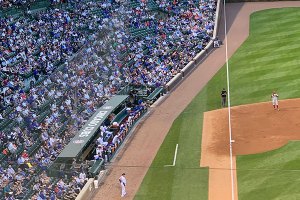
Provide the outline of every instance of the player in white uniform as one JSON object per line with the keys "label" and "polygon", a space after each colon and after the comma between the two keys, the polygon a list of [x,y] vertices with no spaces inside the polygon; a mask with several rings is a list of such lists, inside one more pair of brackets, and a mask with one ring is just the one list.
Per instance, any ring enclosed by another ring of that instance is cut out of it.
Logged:
{"label": "player in white uniform", "polygon": [[121,197],[124,197],[126,194],[126,188],[125,190],[126,182],[125,173],[123,173],[121,177],[120,176],[119,181],[121,186],[122,192],[121,193]]}
{"label": "player in white uniform", "polygon": [[278,98],[279,96],[274,90],[271,96],[273,107],[275,111],[276,109],[279,110],[278,102]]}

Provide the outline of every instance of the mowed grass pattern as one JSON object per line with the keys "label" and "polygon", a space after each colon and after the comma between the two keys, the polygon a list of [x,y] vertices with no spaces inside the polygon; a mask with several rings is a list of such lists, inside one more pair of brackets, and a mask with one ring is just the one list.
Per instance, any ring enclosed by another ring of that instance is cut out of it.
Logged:
{"label": "mowed grass pattern", "polygon": [[[252,90],[248,92],[252,97],[246,95],[247,99],[241,103],[250,103],[269,100],[270,92],[277,89],[281,99],[293,98],[300,97],[299,82],[300,84],[300,61],[299,57],[300,53],[300,43],[298,42],[300,37],[300,8],[288,8],[284,9],[272,9],[255,13],[251,17],[251,35],[235,55],[231,61],[231,65],[235,65],[240,69],[236,70],[241,74],[242,81],[232,79],[232,99],[234,103],[240,104],[241,100],[236,102],[238,93],[242,92],[234,89],[235,85],[242,84],[240,90]],[[300,179],[299,173],[300,171],[300,142],[294,141],[279,149],[261,154],[242,156],[237,157],[239,200],[296,200],[300,199],[300,189],[296,184]],[[243,70],[242,65],[249,65],[249,70]],[[252,80],[252,87],[248,82]],[[244,57],[240,63],[238,60]],[[234,76],[234,70],[232,74]]]}
{"label": "mowed grass pattern", "polygon": [[[270,95],[274,89],[279,93],[280,99],[284,99],[300,97],[299,87],[300,83],[300,45],[298,41],[300,37],[300,8],[287,8],[283,9],[273,9],[257,12],[251,16],[250,35],[229,61],[230,70],[231,106],[259,102],[270,101]],[[203,112],[220,108],[220,90],[226,86],[226,70],[224,66],[209,82],[193,100],[180,116],[175,120],[156,157],[147,173],[134,200],[195,200],[208,200],[208,169],[199,167],[201,147]],[[277,161],[282,163],[280,168],[273,167],[271,162],[267,162],[257,170],[248,170],[260,164],[261,160],[252,160],[246,156],[239,157],[237,162],[238,172],[239,200],[261,200],[282,199],[287,200],[300,199],[297,187],[286,187],[294,183],[296,173],[291,171],[282,171],[273,172],[261,169],[286,169],[291,163],[297,168],[295,156],[300,148],[300,143],[292,143],[293,148],[286,148],[283,154],[274,152],[272,159],[277,157]],[[172,164],[176,144],[179,144],[176,166],[165,168],[164,165]],[[268,154],[260,154],[261,159],[271,159]],[[280,158],[284,157],[290,158],[289,162]],[[252,166],[247,167],[250,161]]]}
{"label": "mowed grass pattern", "polygon": [[300,199],[300,191],[299,186],[297,183],[300,179],[299,173],[300,171],[300,143],[297,141],[291,141],[289,144],[276,150],[264,153],[244,156],[239,156],[237,160],[238,166],[238,176],[239,198],[241,200],[261,200],[265,199],[272,200],[296,200]]}

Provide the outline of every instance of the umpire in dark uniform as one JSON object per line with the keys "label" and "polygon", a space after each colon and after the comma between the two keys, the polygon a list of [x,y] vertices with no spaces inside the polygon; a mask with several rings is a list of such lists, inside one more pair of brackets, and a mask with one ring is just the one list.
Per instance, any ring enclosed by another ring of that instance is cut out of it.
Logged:
{"label": "umpire in dark uniform", "polygon": [[223,90],[221,92],[221,101],[222,107],[225,107],[226,106],[226,102],[227,92],[224,87]]}

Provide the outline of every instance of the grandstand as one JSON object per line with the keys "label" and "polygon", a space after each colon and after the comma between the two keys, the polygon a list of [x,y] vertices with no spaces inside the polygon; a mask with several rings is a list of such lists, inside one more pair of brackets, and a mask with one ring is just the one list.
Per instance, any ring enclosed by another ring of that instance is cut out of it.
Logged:
{"label": "grandstand", "polygon": [[[66,2],[42,0],[30,1],[20,1],[2,0],[0,22],[0,76],[1,84],[0,107],[0,137],[1,149],[0,160],[1,164],[0,195],[1,199],[75,199],[89,177],[94,177],[114,155],[130,130],[143,115],[154,101],[165,92],[165,85],[173,79],[198,53],[204,49],[213,38],[216,4],[214,0],[157,1],[151,0],[140,1],[136,0],[112,1],[105,0],[91,1],[70,0]],[[101,110],[112,107],[101,119],[87,141],[82,141],[82,134],[91,121]],[[71,155],[66,153],[75,144],[80,145],[79,151]]]}

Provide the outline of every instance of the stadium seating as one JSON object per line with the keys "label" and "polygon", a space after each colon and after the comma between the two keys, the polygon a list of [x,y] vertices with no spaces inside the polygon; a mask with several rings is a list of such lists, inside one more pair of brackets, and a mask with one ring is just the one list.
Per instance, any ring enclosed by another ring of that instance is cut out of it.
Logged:
{"label": "stadium seating", "polygon": [[[152,101],[162,93],[164,85],[181,69],[204,47],[211,38],[213,27],[215,1],[211,0],[200,1],[183,1],[172,5],[172,1],[159,1],[149,0],[144,3],[134,0],[130,0],[128,4],[113,4],[109,1],[80,1],[70,0],[68,4],[61,4],[45,0],[37,0],[30,3],[30,13],[27,8],[14,5],[6,8],[2,7],[0,19],[0,79],[1,83],[0,90],[0,142],[2,147],[0,156],[3,178],[13,179],[14,175],[4,172],[11,163],[16,163],[26,149],[29,156],[27,162],[33,167],[25,167],[24,172],[30,180],[23,182],[22,187],[27,188],[26,194],[20,194],[20,198],[28,198],[39,195],[31,189],[35,183],[35,177],[44,176],[41,166],[48,167],[73,136],[105,101],[122,89],[125,85],[140,85],[154,88],[151,94],[147,96],[147,100]],[[136,111],[134,106],[130,117],[125,108],[115,116],[114,121],[121,125],[126,126],[126,132],[118,131],[120,144],[124,139],[127,132],[139,118],[144,111],[139,110],[139,104]],[[18,44],[23,41],[28,42],[27,49],[21,49]],[[203,19],[195,19],[191,16],[201,15]],[[23,165],[15,164],[14,167],[16,171]],[[0,183],[0,189],[4,188],[8,183]],[[192,27],[187,27],[187,22],[196,24]],[[115,152],[115,145],[111,150],[111,157]],[[204,10],[200,12],[198,8],[200,3]],[[142,97],[146,96],[147,91],[143,91]],[[66,193],[71,199],[72,194]],[[111,140],[113,135],[105,140]],[[2,193],[2,198],[7,194]],[[5,38],[10,38],[11,42]]]}

